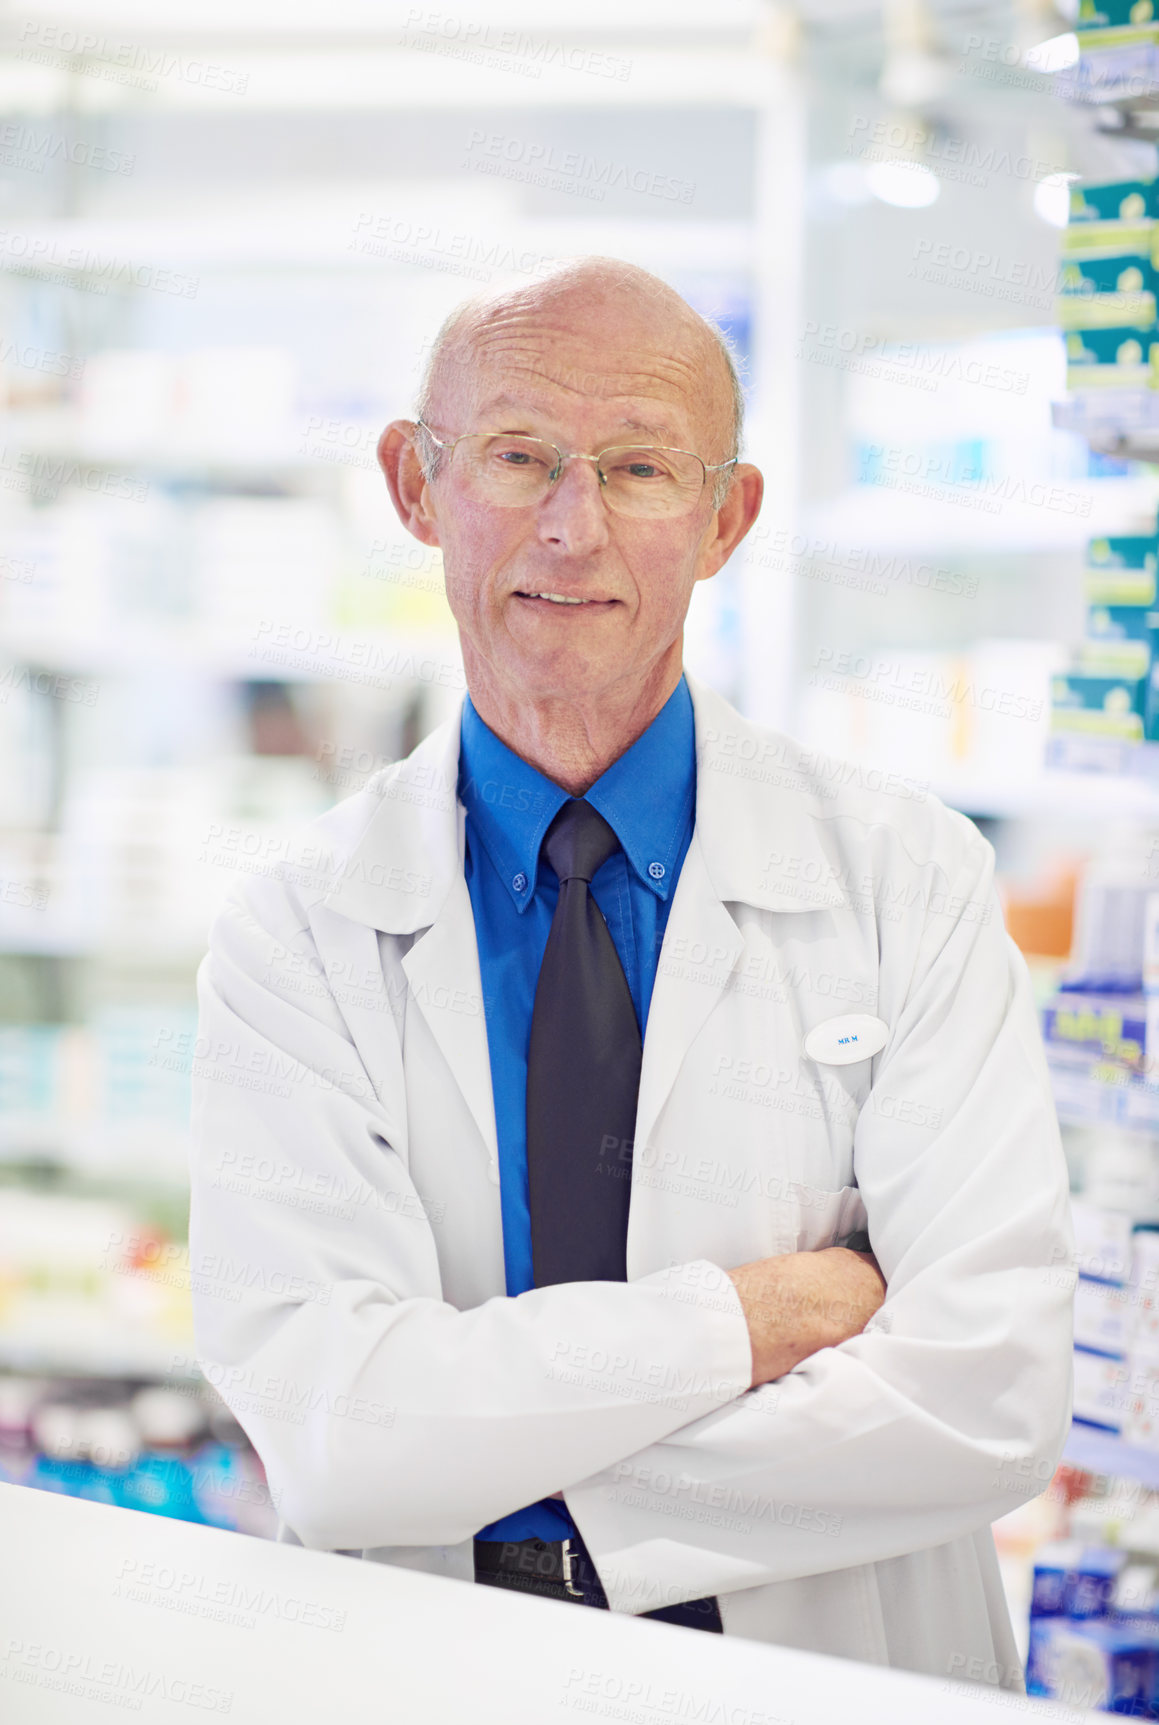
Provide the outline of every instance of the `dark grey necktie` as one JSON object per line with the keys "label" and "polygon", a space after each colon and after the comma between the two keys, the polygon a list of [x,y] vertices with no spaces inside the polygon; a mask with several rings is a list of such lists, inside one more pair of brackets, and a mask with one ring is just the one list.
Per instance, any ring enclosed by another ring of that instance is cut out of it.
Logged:
{"label": "dark grey necktie", "polygon": [[627,980],[607,925],[588,888],[592,877],[620,845],[613,829],[588,802],[575,798],[564,804],[544,836],[542,850],[560,880],[559,896],[537,984],[530,1037],[527,1085],[527,1158],[534,1281],[537,1286],[581,1280],[625,1280],[631,1158],[642,1056],[641,1036]]}

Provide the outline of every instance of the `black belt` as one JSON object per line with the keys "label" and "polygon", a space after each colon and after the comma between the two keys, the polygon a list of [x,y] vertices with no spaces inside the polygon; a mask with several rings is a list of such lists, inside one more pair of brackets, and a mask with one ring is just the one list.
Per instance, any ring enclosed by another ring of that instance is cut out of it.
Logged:
{"label": "black belt", "polygon": [[[609,1605],[594,1563],[579,1535],[567,1540],[551,1542],[534,1539],[507,1542],[474,1540],[475,1582],[607,1610]],[[722,1624],[717,1600],[712,1596],[641,1613],[646,1618],[722,1634]]]}

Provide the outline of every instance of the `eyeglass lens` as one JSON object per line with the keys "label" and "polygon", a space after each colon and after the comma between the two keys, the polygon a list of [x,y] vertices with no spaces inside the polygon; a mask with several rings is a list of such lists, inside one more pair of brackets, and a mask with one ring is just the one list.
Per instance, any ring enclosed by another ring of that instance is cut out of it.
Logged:
{"label": "eyeglass lens", "polygon": [[[703,489],[705,471],[698,457],[682,452],[639,446],[622,446],[603,450],[598,461],[607,505],[622,514],[656,517],[684,512],[694,507]],[[542,500],[556,475],[559,455],[552,444],[526,436],[482,433],[463,436],[454,447],[453,464],[461,483],[478,499],[499,506],[525,506]]]}

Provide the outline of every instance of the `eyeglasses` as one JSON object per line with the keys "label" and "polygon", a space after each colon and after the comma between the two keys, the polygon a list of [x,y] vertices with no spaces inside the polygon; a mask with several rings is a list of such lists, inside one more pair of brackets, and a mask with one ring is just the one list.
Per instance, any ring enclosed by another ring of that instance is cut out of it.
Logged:
{"label": "eyeglasses", "polygon": [[693,452],[663,447],[629,445],[608,447],[596,455],[565,453],[547,441],[519,434],[475,432],[450,441],[441,440],[422,420],[416,422],[438,448],[449,452],[449,462],[467,494],[477,501],[501,507],[533,507],[545,498],[568,460],[594,462],[605,502],[617,514],[654,519],[684,515],[696,507],[708,475],[734,465],[740,457],[709,466]]}

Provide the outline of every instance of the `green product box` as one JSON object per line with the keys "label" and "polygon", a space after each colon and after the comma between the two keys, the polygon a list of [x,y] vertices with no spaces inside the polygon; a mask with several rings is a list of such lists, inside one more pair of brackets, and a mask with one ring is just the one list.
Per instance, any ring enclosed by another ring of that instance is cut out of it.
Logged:
{"label": "green product box", "polygon": [[1141,179],[1118,179],[1106,181],[1072,181],[1069,196],[1069,222],[1072,227],[1088,223],[1127,222],[1133,223],[1159,218],[1159,177]]}
{"label": "green product box", "polygon": [[1150,23],[1155,20],[1156,12],[1155,0],[1080,0],[1078,17],[1074,28],[1079,32],[1095,29],[1120,28],[1134,25],[1138,26]]}
{"label": "green product box", "polygon": [[1079,651],[1078,669],[1087,674],[1124,678],[1148,677],[1152,668],[1153,626],[1159,622],[1159,615],[1146,606],[1132,605],[1117,606],[1091,605],[1088,610],[1086,638]]}
{"label": "green product box", "polygon": [[[1131,49],[1153,45],[1159,38],[1159,26],[1152,16],[1132,19],[1129,14],[1136,7],[1121,5],[1118,0],[1101,0],[1098,4],[1090,8],[1088,17],[1077,21],[1075,26],[1083,55],[1108,49]],[[1118,21],[1103,22],[1108,13]]]}
{"label": "green product box", "polygon": [[[1152,641],[1152,661],[1147,683],[1147,693],[1144,736],[1146,741],[1151,742],[1159,741],[1159,659],[1155,656],[1159,647],[1159,642],[1154,635]],[[1159,615],[1154,619],[1159,625]]]}
{"label": "green product box", "polygon": [[1149,678],[1105,676],[1078,670],[1054,675],[1051,681],[1051,728],[1053,732],[1105,737],[1116,740],[1136,742],[1143,740]]}
{"label": "green product box", "polygon": [[1086,597],[1090,605],[1151,607],[1156,604],[1156,573],[1159,539],[1155,534],[1115,536],[1095,539],[1088,543],[1084,584]]}
{"label": "green product box", "polygon": [[1087,638],[1093,641],[1127,641],[1145,643],[1150,640],[1150,631],[1159,619],[1159,614],[1146,605],[1109,605],[1093,604],[1088,607],[1087,624]]}
{"label": "green product box", "polygon": [[1157,283],[1159,279],[1149,252],[1111,250],[1108,254],[1100,251],[1064,256],[1059,269],[1059,296],[1056,302],[1056,315],[1063,329],[1155,324],[1157,313]]}
{"label": "green product box", "polygon": [[1159,326],[1151,324],[1143,326],[1120,326],[1091,329],[1072,329],[1066,332],[1067,388],[1071,391],[1099,389],[1147,389],[1159,387]]}

